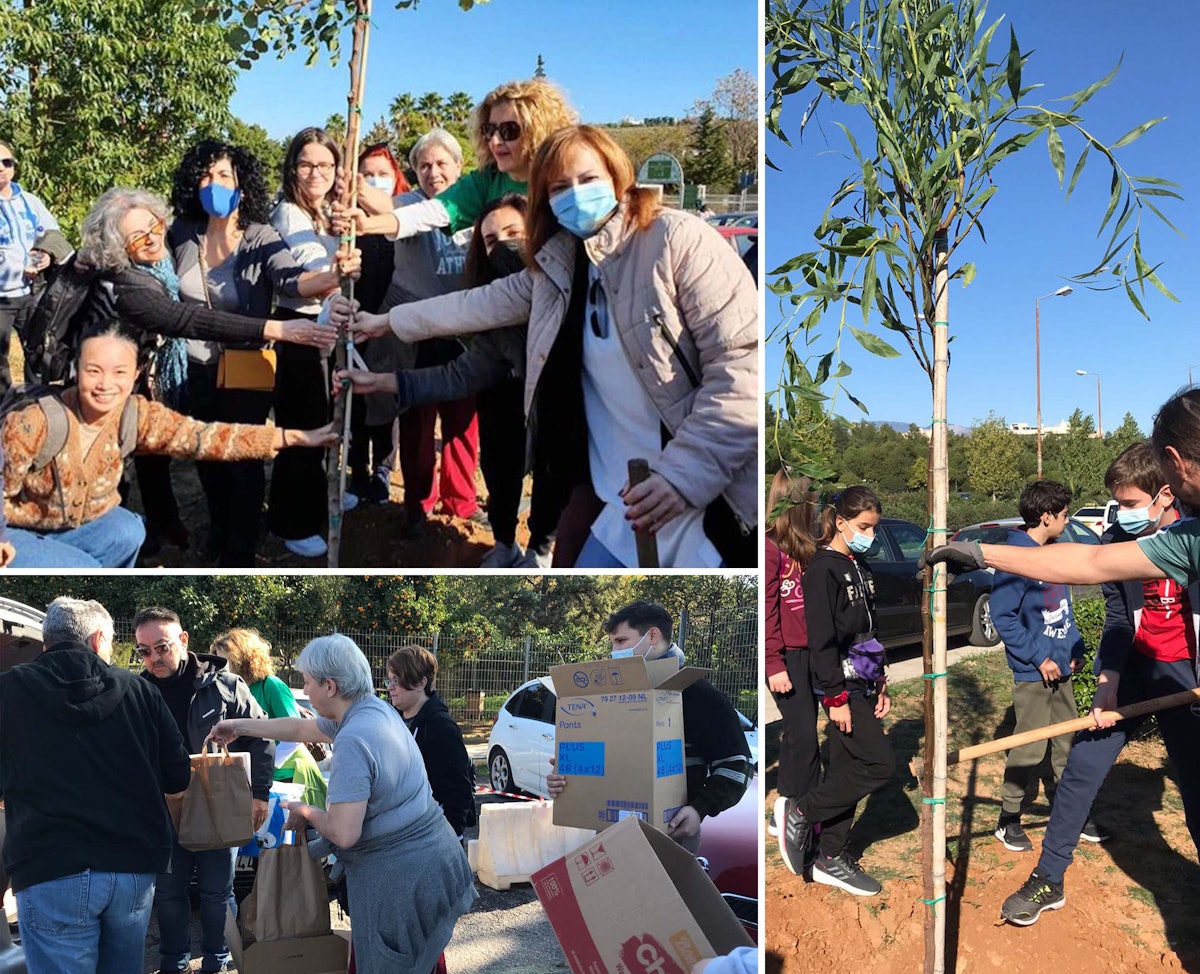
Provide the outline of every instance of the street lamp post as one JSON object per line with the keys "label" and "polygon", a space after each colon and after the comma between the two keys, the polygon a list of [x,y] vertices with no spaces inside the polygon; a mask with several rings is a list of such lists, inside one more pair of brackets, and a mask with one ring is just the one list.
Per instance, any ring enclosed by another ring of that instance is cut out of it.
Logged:
{"label": "street lamp post", "polygon": [[1035,299],[1035,365],[1037,448],[1037,476],[1040,481],[1042,477],[1042,426],[1040,384],[1040,300],[1053,296],[1067,296],[1074,292],[1070,286],[1064,286],[1055,291],[1041,296]]}
{"label": "street lamp post", "polygon": [[1101,405],[1101,377],[1099,373],[1076,369],[1076,374],[1080,376],[1094,375],[1096,379],[1097,389],[1097,420],[1098,436],[1103,439],[1103,431]]}

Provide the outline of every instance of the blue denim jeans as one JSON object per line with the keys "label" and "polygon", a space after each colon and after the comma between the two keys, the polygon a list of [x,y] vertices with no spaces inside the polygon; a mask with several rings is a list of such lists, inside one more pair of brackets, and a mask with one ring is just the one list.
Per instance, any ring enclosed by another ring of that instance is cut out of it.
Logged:
{"label": "blue denim jeans", "polygon": [[116,507],[94,520],[73,529],[41,533],[32,530],[9,527],[9,538],[17,551],[11,568],[133,568],[145,537],[145,528],[141,516],[122,507]]}
{"label": "blue denim jeans", "polygon": [[595,535],[589,532],[586,541],[577,558],[573,567],[580,568],[623,568],[627,567],[618,559],[597,539]]}
{"label": "blue denim jeans", "polygon": [[146,936],[154,897],[154,874],[114,873],[87,871],[37,884],[17,893],[18,919],[28,970],[42,974],[125,974],[142,970]]}
{"label": "blue denim jeans", "polygon": [[231,959],[224,933],[227,906],[237,911],[232,889],[237,849],[194,852],[185,849],[175,841],[169,871],[158,875],[155,901],[160,937],[160,971],[187,971],[191,953],[189,926],[191,908],[188,893],[193,873],[196,878],[200,903],[202,971],[217,971]]}

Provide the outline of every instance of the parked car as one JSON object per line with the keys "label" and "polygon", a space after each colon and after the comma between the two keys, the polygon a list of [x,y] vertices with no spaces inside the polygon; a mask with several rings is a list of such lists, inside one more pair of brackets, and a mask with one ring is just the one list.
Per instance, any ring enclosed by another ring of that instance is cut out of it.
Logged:
{"label": "parked car", "polygon": [[[974,541],[984,544],[1006,544],[1011,530],[1021,527],[1024,523],[1022,518],[1016,517],[975,524],[961,529],[952,536],[952,541]],[[1070,517],[1059,541],[1087,544],[1101,544],[1098,534],[1084,522],[1074,517]]]}
{"label": "parked car", "polygon": [[[546,778],[554,752],[556,697],[549,677],[527,681],[511,695],[500,708],[489,737],[487,752],[488,769],[491,787],[497,791],[529,794],[548,798]],[[739,712],[738,716],[755,764],[758,760],[758,732],[755,724]]]}
{"label": "parked car", "polygon": [[757,942],[758,888],[759,861],[758,850],[758,782],[753,780],[737,805],[703,821],[697,858],[732,910],[752,938]]}
{"label": "parked car", "polygon": [[[873,545],[863,557],[874,577],[877,633],[879,639],[887,648],[919,642],[923,637],[922,602],[927,596],[917,561],[925,546],[926,530],[914,523],[894,518],[882,518],[877,526]],[[952,577],[947,589],[947,635],[969,635],[973,644],[981,646],[994,646],[1000,641],[990,616],[989,605],[992,576],[988,571],[974,571]]]}
{"label": "parked car", "polygon": [[707,222],[719,227],[724,226],[758,227],[758,214],[754,212],[728,212],[724,213],[712,214],[706,218]]}
{"label": "parked car", "polygon": [[1084,524],[1098,536],[1102,535],[1107,527],[1106,518],[1107,508],[1103,506],[1084,506],[1077,510],[1072,517]]}

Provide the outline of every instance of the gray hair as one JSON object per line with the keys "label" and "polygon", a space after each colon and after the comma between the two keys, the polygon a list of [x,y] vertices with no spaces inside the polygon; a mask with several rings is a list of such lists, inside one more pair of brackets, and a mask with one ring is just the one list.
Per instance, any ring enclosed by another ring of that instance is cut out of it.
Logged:
{"label": "gray hair", "polygon": [[102,604],[93,600],[82,600],[64,596],[55,599],[48,605],[42,625],[43,643],[46,648],[65,642],[86,643],[95,632],[102,632],[110,641],[114,633],[114,624],[111,616]]}
{"label": "gray hair", "polygon": [[455,162],[461,165],[463,156],[460,144],[453,134],[441,127],[436,127],[423,134],[414,145],[409,154],[409,164],[414,171],[418,170],[420,155],[427,148],[433,145],[442,147],[454,158]]}
{"label": "gray hair", "polygon": [[143,190],[114,187],[102,194],[84,219],[81,231],[81,242],[78,252],[78,261],[98,270],[115,271],[132,266],[126,250],[125,237],[119,229],[120,222],[127,213],[136,208],[144,208],[163,221],[169,220],[169,212],[166,203],[157,195]]}
{"label": "gray hair", "polygon": [[355,642],[345,635],[335,633],[328,636],[319,637],[309,642],[294,663],[296,669],[319,681],[332,680],[336,682],[340,697],[353,701],[374,693],[374,683],[369,662]]}

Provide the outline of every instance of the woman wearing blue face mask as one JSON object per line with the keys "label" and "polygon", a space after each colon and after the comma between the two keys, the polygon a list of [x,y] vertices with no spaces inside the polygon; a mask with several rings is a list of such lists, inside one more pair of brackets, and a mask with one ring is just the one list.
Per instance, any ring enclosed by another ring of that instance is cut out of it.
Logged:
{"label": "woman wearing blue face mask", "polygon": [[843,489],[820,514],[821,543],[802,577],[812,688],[829,716],[829,765],[825,778],[806,793],[786,800],[784,822],[778,822],[792,872],[799,872],[811,843],[819,843],[812,865],[812,880],[862,896],[876,895],[882,888],[845,850],[858,802],[886,784],[894,771],[895,758],[880,721],[891,709],[886,687],[883,647],[877,642],[873,578],[862,556],[871,548],[882,511],[877,495],[863,485]]}
{"label": "woman wearing blue face mask", "polygon": [[[540,145],[531,168],[528,246],[535,266],[481,288],[394,308],[385,316],[358,315],[353,328],[369,337],[391,330],[404,341],[481,331],[529,320],[524,401],[534,463],[544,463],[557,489],[574,495],[560,524],[554,564],[582,567],[637,566],[635,528],[655,534],[660,564],[666,568],[756,565],[758,322],[756,291],[744,266],[710,226],[690,215],[662,208],[651,192],[637,187],[630,158],[602,129],[581,125],[561,128]],[[627,464],[632,457],[649,459],[651,478],[632,488],[627,485]],[[568,544],[571,522],[584,509],[586,543]],[[348,303],[334,298],[334,320],[349,318]]]}
{"label": "woman wearing blue face mask", "polygon": [[[260,162],[246,149],[206,139],[188,150],[175,174],[171,202],[175,217],[166,237],[178,275],[180,300],[222,311],[255,317],[268,317],[278,298],[321,297],[339,287],[338,270],[304,271],[271,223],[268,185]],[[187,383],[181,409],[201,420],[258,424],[264,423],[272,406],[272,379],[269,364],[255,380],[245,381],[230,361],[264,349],[263,343],[224,343],[189,338],[186,343]],[[253,567],[266,482],[263,461],[251,460],[234,463],[198,463],[211,521],[209,552],[221,567]]]}

